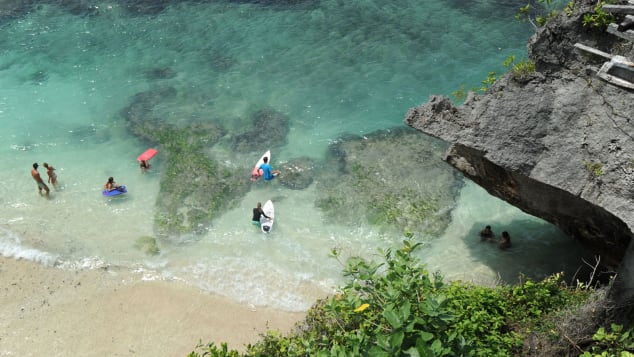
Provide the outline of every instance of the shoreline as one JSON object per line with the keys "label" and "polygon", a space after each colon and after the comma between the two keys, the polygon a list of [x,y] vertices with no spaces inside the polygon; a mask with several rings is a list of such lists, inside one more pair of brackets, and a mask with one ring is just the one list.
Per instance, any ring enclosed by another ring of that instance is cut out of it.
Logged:
{"label": "shoreline", "polygon": [[304,319],[305,313],[280,311],[264,307],[245,306],[224,297],[211,294],[177,281],[143,281],[128,273],[112,272],[105,269],[85,271],[67,271],[27,261],[0,256],[0,325],[0,356],[63,356],[72,355],[95,356],[159,356],[186,356],[200,344],[227,342],[229,348],[244,351],[247,344],[255,343],[266,330],[278,330],[284,333],[291,331],[295,323]]}

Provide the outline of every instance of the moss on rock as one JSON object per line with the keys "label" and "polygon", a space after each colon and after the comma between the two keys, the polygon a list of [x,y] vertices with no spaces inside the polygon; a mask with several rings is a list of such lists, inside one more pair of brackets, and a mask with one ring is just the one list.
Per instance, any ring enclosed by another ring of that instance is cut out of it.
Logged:
{"label": "moss on rock", "polygon": [[146,254],[151,255],[156,255],[160,254],[160,249],[157,242],[156,238],[151,236],[142,236],[137,239],[135,243],[135,247],[139,249]]}
{"label": "moss on rock", "polygon": [[[405,129],[380,131],[363,137],[347,136],[338,140],[329,149],[330,154],[326,164],[335,170],[322,170],[323,177],[319,177],[319,190],[322,194],[315,204],[333,220],[345,224],[353,225],[362,220],[386,230],[401,232],[421,232],[429,234],[438,234],[445,229],[450,220],[449,213],[461,182],[454,174],[453,170],[438,157],[444,143],[434,139],[422,136],[413,130]],[[446,184],[453,181],[457,184]]]}

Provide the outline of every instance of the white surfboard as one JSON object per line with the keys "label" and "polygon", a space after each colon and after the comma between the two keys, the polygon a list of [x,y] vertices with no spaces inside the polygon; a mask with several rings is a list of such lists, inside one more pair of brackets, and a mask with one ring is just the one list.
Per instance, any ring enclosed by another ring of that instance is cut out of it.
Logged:
{"label": "white surfboard", "polygon": [[271,162],[271,155],[270,150],[267,150],[261,157],[257,162],[254,167],[251,174],[251,181],[255,181],[264,174],[263,173],[259,168],[264,162],[264,158],[268,156],[268,161]]}
{"label": "white surfboard", "polygon": [[261,224],[261,230],[265,233],[269,233],[272,229],[272,228],[274,221],[274,206],[271,200],[267,200],[269,201],[266,201],[262,208],[264,213],[271,218],[267,218],[263,216],[262,216],[260,220]]}

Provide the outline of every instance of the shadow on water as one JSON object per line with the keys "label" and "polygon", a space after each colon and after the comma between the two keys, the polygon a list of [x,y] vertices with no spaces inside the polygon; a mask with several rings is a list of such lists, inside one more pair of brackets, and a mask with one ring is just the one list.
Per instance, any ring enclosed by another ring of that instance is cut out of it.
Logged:
{"label": "shadow on water", "polygon": [[[535,219],[518,219],[505,224],[497,225],[493,222],[474,223],[463,240],[473,260],[487,266],[495,272],[503,283],[515,283],[526,278],[534,280],[540,280],[550,275],[560,272],[564,272],[564,279],[568,282],[572,282],[578,279],[585,282],[591,271],[585,261],[590,263],[594,262],[592,254],[578,243],[564,234],[556,227],[546,222]],[[500,249],[499,242],[503,231],[507,231],[511,238],[511,247],[507,249]],[[479,233],[487,225],[491,225],[494,235],[494,240],[481,240]]]}

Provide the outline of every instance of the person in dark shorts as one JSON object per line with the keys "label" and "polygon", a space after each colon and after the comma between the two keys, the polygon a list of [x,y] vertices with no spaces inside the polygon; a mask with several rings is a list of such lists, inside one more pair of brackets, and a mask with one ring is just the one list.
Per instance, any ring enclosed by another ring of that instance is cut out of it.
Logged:
{"label": "person in dark shorts", "polygon": [[38,187],[38,191],[41,196],[42,194],[42,190],[45,190],[45,194],[48,198],[50,190],[46,184],[43,181],[38,171],[39,164],[35,163],[33,165],[32,164],[33,168],[31,174],[33,178],[36,182]]}

